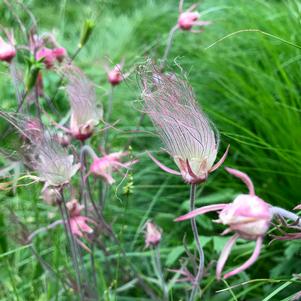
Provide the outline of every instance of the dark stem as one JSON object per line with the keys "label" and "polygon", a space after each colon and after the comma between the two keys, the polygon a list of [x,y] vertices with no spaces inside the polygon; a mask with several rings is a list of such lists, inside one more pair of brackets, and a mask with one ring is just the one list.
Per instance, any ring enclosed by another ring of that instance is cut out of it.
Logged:
{"label": "dark stem", "polygon": [[62,189],[61,192],[61,196],[62,200],[59,204],[60,211],[61,213],[66,234],[67,237],[69,241],[72,258],[73,264],[75,271],[76,277],[77,287],[79,291],[81,300],[84,300],[84,296],[82,290],[81,280],[80,275],[80,270],[78,262],[78,252],[76,244],[73,235],[71,231],[70,219],[69,216],[64,197]]}
{"label": "dark stem", "polygon": [[[199,283],[201,280],[203,276],[204,266],[204,255],[202,247],[200,242],[199,237],[196,221],[195,217],[191,219],[191,225],[194,237],[194,238],[199,255],[199,264],[196,276],[194,281],[192,290],[190,296],[189,301],[194,301],[196,297],[197,292],[199,288]],[[195,206],[196,184],[191,184],[190,191],[190,211],[193,211],[195,208]]]}

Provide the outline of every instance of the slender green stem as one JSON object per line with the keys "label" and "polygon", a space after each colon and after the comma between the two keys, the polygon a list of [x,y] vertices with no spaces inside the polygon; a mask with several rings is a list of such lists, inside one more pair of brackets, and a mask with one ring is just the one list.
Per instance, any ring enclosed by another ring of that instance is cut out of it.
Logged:
{"label": "slender green stem", "polygon": [[160,250],[159,246],[155,246],[152,250],[153,264],[154,270],[160,282],[161,287],[163,294],[163,300],[164,300],[168,301],[168,288],[164,279],[164,277],[161,264],[160,254]]}
{"label": "slender green stem", "polygon": [[[199,255],[199,264],[197,272],[193,286],[190,296],[189,301],[194,301],[196,297],[197,292],[199,288],[199,283],[201,280],[203,276],[204,266],[204,254],[200,241],[195,217],[191,219],[191,225],[194,237],[194,238]],[[195,206],[196,184],[191,184],[190,191],[190,211],[193,211],[195,208]]]}

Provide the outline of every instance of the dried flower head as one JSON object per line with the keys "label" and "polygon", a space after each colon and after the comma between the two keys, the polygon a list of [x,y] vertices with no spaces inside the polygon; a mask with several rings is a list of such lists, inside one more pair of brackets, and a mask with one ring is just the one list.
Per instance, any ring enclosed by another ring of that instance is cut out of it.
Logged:
{"label": "dried flower head", "polygon": [[61,70],[62,74],[67,78],[68,82],[66,89],[69,99],[71,107],[71,112],[70,131],[73,137],[77,139],[82,141],[90,137],[93,133],[94,128],[99,122],[102,118],[103,113],[102,108],[97,106],[96,101],[96,94],[94,86],[90,81],[83,73],[80,69],[72,65],[65,65]]}
{"label": "dried flower head", "polygon": [[180,173],[164,166],[151,156],[152,159],[164,170],[171,173],[181,175],[186,183],[200,183],[206,180],[209,173],[215,170],[222,164],[226,157],[228,149],[218,164],[213,165],[216,158],[219,144],[219,136],[217,131],[214,126],[197,104],[194,93],[188,83],[184,80],[174,75],[160,73],[156,67],[152,66],[151,70],[147,69],[141,71],[142,95],[145,105],[145,110],[151,119],[168,153],[172,156],[180,171]]}
{"label": "dried flower head", "polygon": [[13,60],[12,59],[16,56],[16,50],[13,44],[13,37],[11,34],[11,37],[10,42],[5,42],[1,36],[0,39],[0,61],[5,61],[9,63]]}
{"label": "dried flower head", "polygon": [[145,225],[145,247],[151,247],[149,246],[155,247],[160,243],[162,236],[162,232],[155,224],[150,221],[148,221]]}
{"label": "dried flower head", "polygon": [[234,244],[238,238],[241,238],[249,240],[256,240],[256,244],[255,249],[252,255],[243,265],[224,275],[223,278],[227,278],[243,271],[252,265],[259,256],[264,236],[266,233],[269,227],[274,214],[273,207],[255,195],[254,187],[252,181],[246,174],[234,169],[226,168],[229,173],[241,179],[247,186],[249,190],[249,194],[244,194],[238,195],[232,203],[228,204],[218,204],[202,207],[176,219],[176,221],[181,221],[192,218],[198,215],[213,211],[219,211],[219,219],[216,221],[229,227],[223,234],[229,233],[230,231],[234,231],[235,233],[226,244],[221,254],[217,264],[216,274],[218,279],[220,279],[223,268]]}

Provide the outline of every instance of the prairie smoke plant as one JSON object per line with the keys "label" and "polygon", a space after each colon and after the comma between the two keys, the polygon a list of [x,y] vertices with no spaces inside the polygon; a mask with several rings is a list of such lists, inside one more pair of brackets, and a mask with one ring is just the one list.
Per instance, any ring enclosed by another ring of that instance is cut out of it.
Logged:
{"label": "prairie smoke plant", "polygon": [[[198,4],[194,4],[189,7],[186,11],[183,11],[183,0],[179,0],[179,15],[177,23],[171,29],[169,33],[164,54],[162,58],[161,64],[160,66],[162,71],[163,69],[165,64],[172,45],[172,42],[175,34],[179,29],[185,31],[189,31],[193,33],[198,33],[203,32],[203,27],[211,24],[211,22],[209,21],[203,21],[199,20],[201,15],[198,12],[194,11],[196,8]],[[196,27],[201,27],[201,29],[193,29]]]}
{"label": "prairie smoke plant", "polygon": [[103,113],[101,106],[97,106],[96,99],[96,94],[95,89],[93,84],[83,73],[80,69],[74,66],[69,64],[61,68],[61,73],[67,78],[68,82],[66,88],[67,93],[69,98],[71,108],[71,112],[70,129],[63,129],[72,135],[76,139],[83,141],[90,137],[93,134],[94,128],[99,122],[102,119]]}
{"label": "prairie smoke plant", "polygon": [[174,75],[162,74],[158,70],[153,66],[151,71],[141,71],[142,95],[145,105],[145,110],[155,126],[160,137],[164,144],[166,150],[174,160],[180,171],[180,172],[171,169],[165,166],[149,154],[151,158],[160,168],[169,173],[182,176],[183,180],[187,183],[192,184],[198,184],[203,182],[207,179],[208,174],[216,170],[224,161],[228,152],[228,148],[219,162],[214,165],[218,150],[219,142],[219,136],[217,130],[197,104],[193,90],[186,81]]}
{"label": "prairie smoke plant", "polygon": [[248,240],[256,240],[256,245],[253,254],[243,265],[227,273],[223,277],[224,279],[237,274],[249,268],[258,258],[262,245],[263,239],[268,230],[273,217],[276,215],[293,220],[298,220],[298,216],[282,208],[274,207],[267,203],[256,195],[253,184],[250,178],[244,173],[234,169],[226,168],[229,173],[240,179],[245,183],[249,190],[249,194],[241,194],[236,197],[232,203],[228,204],[219,204],[211,205],[199,208],[191,212],[176,219],[176,221],[183,221],[204,214],[208,212],[217,211],[219,212],[219,219],[215,221],[223,224],[229,227],[221,235],[234,231],[235,233],[226,244],[221,254],[217,264],[216,273],[217,278],[220,280],[223,268],[235,243],[238,238],[242,238]]}

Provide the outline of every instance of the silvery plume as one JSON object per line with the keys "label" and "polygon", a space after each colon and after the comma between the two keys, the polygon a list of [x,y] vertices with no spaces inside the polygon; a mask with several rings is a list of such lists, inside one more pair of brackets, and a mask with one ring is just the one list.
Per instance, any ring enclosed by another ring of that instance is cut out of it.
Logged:
{"label": "silvery plume", "polygon": [[160,137],[164,144],[166,151],[172,156],[180,171],[180,172],[171,169],[165,166],[156,159],[150,153],[149,155],[157,165],[165,171],[177,175],[182,175],[185,182],[193,184],[201,183],[207,179],[209,173],[217,169],[224,161],[227,155],[228,148],[218,163],[214,164],[217,155],[219,143],[219,136],[215,127],[198,105],[195,99],[195,95],[187,81],[173,74],[162,74],[157,67],[149,64],[140,68],[140,75],[142,90],[142,97],[144,101],[144,107],[145,111],[151,119]]}
{"label": "silvery plume", "polygon": [[60,145],[54,135],[38,120],[24,115],[2,112],[0,112],[0,116],[7,120],[9,122],[16,128],[23,138],[24,142],[22,148],[23,156],[23,160],[26,166],[38,173],[39,180],[45,182],[45,188],[49,186],[61,186],[70,182],[72,176],[76,173],[80,166],[80,164],[73,164],[74,159],[73,156],[68,154],[67,150]]}

